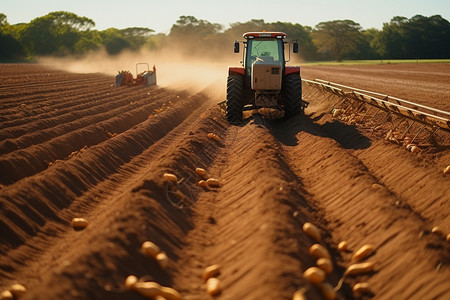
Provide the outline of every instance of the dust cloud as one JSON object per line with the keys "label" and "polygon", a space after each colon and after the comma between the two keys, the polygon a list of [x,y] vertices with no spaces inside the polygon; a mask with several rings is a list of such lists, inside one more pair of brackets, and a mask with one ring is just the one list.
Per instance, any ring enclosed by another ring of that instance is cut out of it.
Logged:
{"label": "dust cloud", "polygon": [[156,67],[157,81],[158,86],[180,90],[187,90],[192,93],[203,91],[207,92],[212,99],[217,100],[223,100],[226,96],[226,83],[228,66],[238,66],[243,54],[234,54],[230,45],[230,55],[212,58],[189,58],[172,49],[155,51],[155,52],[143,50],[139,52],[124,52],[116,56],[108,55],[103,49],[82,58],[64,57],[66,58],[42,58],[38,61],[45,66],[76,73],[100,73],[111,76],[111,83],[114,83],[114,77],[119,71],[126,70],[130,71],[134,77],[147,69],[147,65],[140,65],[136,66],[137,63],[148,63],[150,70],[155,66]]}

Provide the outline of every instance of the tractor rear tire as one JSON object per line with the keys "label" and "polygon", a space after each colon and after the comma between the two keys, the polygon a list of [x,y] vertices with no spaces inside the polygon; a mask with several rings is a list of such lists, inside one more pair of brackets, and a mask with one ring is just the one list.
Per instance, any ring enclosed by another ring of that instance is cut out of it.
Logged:
{"label": "tractor rear tire", "polygon": [[230,75],[227,79],[227,88],[226,111],[226,117],[227,121],[231,124],[235,124],[243,122],[243,115],[242,111],[243,107],[243,91],[244,83],[243,76],[239,75]]}
{"label": "tractor rear tire", "polygon": [[300,75],[296,74],[287,75],[284,80],[285,80],[283,88],[284,89],[283,94],[284,100],[285,116],[288,118],[298,114],[304,114],[302,103],[302,83]]}

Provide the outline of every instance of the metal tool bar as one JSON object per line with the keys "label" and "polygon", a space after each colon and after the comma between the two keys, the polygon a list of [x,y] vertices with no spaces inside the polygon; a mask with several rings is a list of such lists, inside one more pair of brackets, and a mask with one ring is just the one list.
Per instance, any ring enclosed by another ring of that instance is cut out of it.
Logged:
{"label": "metal tool bar", "polygon": [[414,108],[419,109],[421,108],[430,112],[435,113],[433,114],[438,115],[440,114],[447,117],[448,118],[450,118],[450,112],[445,111],[430,107],[416,103],[406,100],[391,96],[384,94],[374,92],[356,88],[340,84],[319,79],[317,79],[313,80],[315,81],[326,84],[328,86],[333,86],[351,90],[367,94],[369,94],[382,97],[385,101],[393,100],[397,102],[395,103],[402,106],[406,106],[404,104],[410,105]]}
{"label": "metal tool bar", "polygon": [[[387,112],[391,112],[398,116],[404,117],[428,126],[431,127],[438,127],[445,131],[450,132],[450,112],[446,112],[429,107],[396,98],[397,103],[388,101],[389,96],[373,92],[365,91],[373,95],[377,95],[386,98],[384,99],[380,99],[362,92],[363,90],[320,80],[316,80],[312,81],[303,79],[302,81],[308,85],[328,92],[336,95],[342,98],[351,96],[354,99],[365,103]],[[414,108],[398,104],[400,101],[413,105]],[[344,92],[340,87],[350,89],[352,92]],[[417,109],[418,107],[429,110],[429,112],[421,111]],[[437,116],[436,114],[432,114],[431,112],[444,114],[446,116]]]}

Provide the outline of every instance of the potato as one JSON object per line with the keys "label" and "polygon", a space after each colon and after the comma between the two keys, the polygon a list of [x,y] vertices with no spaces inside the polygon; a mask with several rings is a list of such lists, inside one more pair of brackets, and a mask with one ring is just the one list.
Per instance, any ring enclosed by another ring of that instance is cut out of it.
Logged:
{"label": "potato", "polygon": [[341,251],[347,251],[348,249],[348,243],[345,241],[343,241],[339,243],[338,246],[338,250]]}
{"label": "potato", "polygon": [[293,296],[292,300],[307,300],[305,295],[303,294],[305,294],[305,290],[303,289],[299,290],[297,290],[293,295]]}
{"label": "potato", "polygon": [[156,257],[161,251],[159,247],[155,244],[154,243],[149,241],[145,241],[141,246],[141,252],[146,255],[147,255],[152,258],[156,258]]}
{"label": "potato", "polygon": [[18,299],[25,295],[26,291],[26,287],[20,284],[13,284],[9,289],[10,291],[13,295],[15,299]]}
{"label": "potato", "polygon": [[316,284],[320,284],[325,278],[325,272],[321,269],[317,267],[310,267],[305,271],[303,275],[305,279],[312,283]]}
{"label": "potato", "polygon": [[86,219],[82,218],[73,218],[71,222],[73,228],[76,229],[83,229],[87,227],[89,223]]}
{"label": "potato", "polygon": [[156,260],[162,269],[166,269],[168,264],[168,258],[165,252],[161,252],[157,254],[155,258],[156,258]]}
{"label": "potato", "polygon": [[448,242],[450,242],[450,232],[448,235],[447,233],[446,240]]}
{"label": "potato", "polygon": [[410,149],[410,150],[412,153],[416,153],[417,154],[421,152],[420,148],[416,146],[412,146]]}
{"label": "potato", "polygon": [[319,229],[313,224],[309,222],[306,222],[303,226],[303,230],[305,234],[306,234],[313,239],[318,242],[321,240],[321,234]]}
{"label": "potato", "polygon": [[325,282],[320,285],[320,289],[322,293],[322,294],[326,300],[334,300],[336,297],[336,292],[332,286],[329,283]]}
{"label": "potato", "polygon": [[13,294],[8,290],[3,291],[0,295],[0,300],[13,300],[14,298]]}
{"label": "potato", "polygon": [[220,281],[216,278],[212,277],[213,278],[209,278],[206,283],[206,289],[208,294],[212,296],[215,296],[221,293]]}
{"label": "potato", "polygon": [[207,136],[208,138],[213,139],[217,141],[221,140],[220,139],[219,136],[213,133],[208,133]]}
{"label": "potato", "polygon": [[347,269],[344,274],[344,276],[347,275],[351,276],[354,275],[365,274],[373,271],[374,269],[374,262],[366,262],[364,263],[359,263],[350,265]]}
{"label": "potato", "polygon": [[208,185],[206,181],[205,180],[201,180],[198,182],[198,186],[203,187],[201,188],[205,188],[209,186]]}
{"label": "potato", "polygon": [[333,117],[337,118],[338,117],[344,113],[344,110],[342,109],[333,109],[332,113]]}
{"label": "potato", "polygon": [[163,175],[165,180],[169,182],[176,183],[178,182],[177,176],[173,174],[169,173],[166,173]]}
{"label": "potato", "polygon": [[309,252],[310,255],[318,259],[321,258],[326,258],[330,259],[330,255],[326,248],[319,244],[315,244],[310,247]]}
{"label": "potato", "polygon": [[372,293],[370,289],[370,285],[369,284],[365,282],[366,283],[358,283],[353,286],[353,292],[357,295],[365,294],[370,293]]}
{"label": "potato", "polygon": [[352,260],[359,261],[365,258],[370,255],[374,251],[375,247],[374,246],[370,244],[367,244],[363,246],[353,254],[352,259]]}
{"label": "potato", "polygon": [[450,165],[448,166],[443,170],[444,174],[450,174]]}
{"label": "potato", "polygon": [[206,282],[209,278],[216,277],[221,274],[221,269],[220,265],[216,264],[215,264],[205,268],[202,274],[202,279]]}
{"label": "potato", "polygon": [[160,292],[161,288],[161,287],[158,283],[154,282],[136,282],[134,285],[133,289],[143,296],[149,298],[155,297],[162,294]]}
{"label": "potato", "polygon": [[330,259],[326,258],[319,258],[316,263],[318,267],[324,271],[328,274],[332,272],[333,268],[333,265]]}
{"label": "potato", "polygon": [[129,275],[126,279],[125,281],[125,285],[127,289],[134,289],[135,284],[138,282],[138,278],[137,277],[133,275]]}
{"label": "potato", "polygon": [[431,232],[436,234],[440,236],[444,236],[444,234],[441,228],[437,226],[434,226],[431,231]]}
{"label": "potato", "polygon": [[182,298],[181,294],[176,290],[172,288],[168,287],[163,287],[163,285],[160,289],[160,296],[168,300],[181,300]]}
{"label": "potato", "polygon": [[219,180],[214,178],[209,178],[206,182],[209,187],[211,187],[216,188],[221,186]]}
{"label": "potato", "polygon": [[195,172],[196,172],[199,176],[206,177],[207,173],[205,169],[201,168],[196,168]]}
{"label": "potato", "polygon": [[378,190],[383,188],[383,187],[382,185],[377,183],[373,183],[371,187],[372,190]]}

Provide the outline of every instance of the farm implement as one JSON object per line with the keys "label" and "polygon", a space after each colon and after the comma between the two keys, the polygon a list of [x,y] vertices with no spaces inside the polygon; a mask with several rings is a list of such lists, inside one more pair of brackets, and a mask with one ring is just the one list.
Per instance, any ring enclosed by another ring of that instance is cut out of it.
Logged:
{"label": "farm implement", "polygon": [[[115,77],[115,87],[124,86],[136,86],[140,85],[149,86],[156,85],[156,69],[154,65],[151,71],[148,63],[136,63],[136,78],[134,78],[130,71],[123,70],[118,73]],[[140,66],[146,66],[146,70],[139,73],[138,70]]]}
{"label": "farm implement", "polygon": [[437,109],[387,95],[360,89],[319,79],[311,80],[302,79],[303,84],[310,87],[314,90],[327,95],[327,102],[330,106],[329,111],[336,118],[353,125],[358,125],[379,133],[384,135],[386,140],[406,146],[409,150],[413,151],[413,146],[424,147],[437,147],[450,148],[450,112]]}

